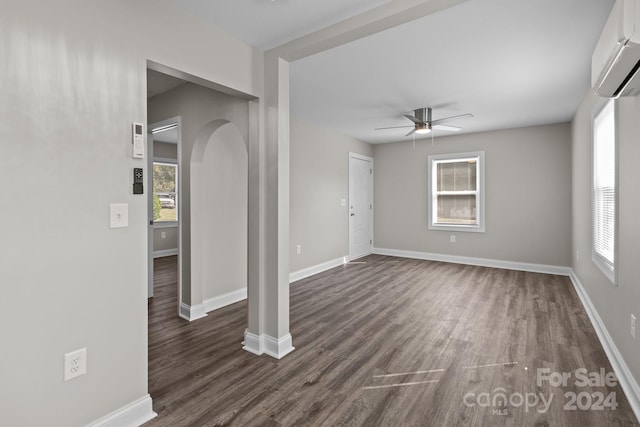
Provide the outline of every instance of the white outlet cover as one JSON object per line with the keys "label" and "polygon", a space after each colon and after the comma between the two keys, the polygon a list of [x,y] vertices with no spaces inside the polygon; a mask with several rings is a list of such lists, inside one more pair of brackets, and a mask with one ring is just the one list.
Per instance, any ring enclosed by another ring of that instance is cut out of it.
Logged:
{"label": "white outlet cover", "polygon": [[112,203],[110,206],[110,228],[124,228],[128,227],[128,203]]}
{"label": "white outlet cover", "polygon": [[64,381],[68,381],[79,376],[86,374],[87,358],[87,352],[86,347],[82,349],[78,350],[64,355]]}

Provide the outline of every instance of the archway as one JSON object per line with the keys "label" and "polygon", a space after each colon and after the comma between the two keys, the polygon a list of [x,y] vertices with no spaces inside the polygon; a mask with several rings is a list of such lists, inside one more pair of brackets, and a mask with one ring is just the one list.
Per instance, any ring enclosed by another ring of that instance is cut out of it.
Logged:
{"label": "archway", "polygon": [[247,294],[248,236],[248,154],[247,145],[237,127],[231,122],[224,120],[216,120],[205,125],[198,135],[193,147],[190,162],[191,228],[191,305],[203,305],[207,312],[246,298]]}

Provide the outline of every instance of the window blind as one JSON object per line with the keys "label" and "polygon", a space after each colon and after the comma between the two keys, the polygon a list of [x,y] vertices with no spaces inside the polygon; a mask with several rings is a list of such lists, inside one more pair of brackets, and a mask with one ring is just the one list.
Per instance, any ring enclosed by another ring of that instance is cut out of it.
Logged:
{"label": "window blind", "polygon": [[615,115],[614,102],[609,101],[594,118],[593,183],[593,250],[599,260],[609,272],[613,273],[615,268],[616,186],[616,154]]}

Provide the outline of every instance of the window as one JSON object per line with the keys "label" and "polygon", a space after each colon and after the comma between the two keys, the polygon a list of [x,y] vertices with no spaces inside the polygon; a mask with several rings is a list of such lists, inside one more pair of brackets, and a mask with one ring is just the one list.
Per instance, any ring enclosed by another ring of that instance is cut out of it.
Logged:
{"label": "window", "polygon": [[164,162],[153,162],[153,212],[154,222],[174,222],[178,220],[177,213],[178,212],[177,205],[178,201],[177,194],[177,164]]}
{"label": "window", "polygon": [[617,201],[616,178],[616,111],[614,101],[610,100],[601,107],[594,116],[593,125],[593,181],[592,202],[593,240],[592,257],[595,263],[612,282],[616,284],[616,231],[617,227],[616,208]]}
{"label": "window", "polygon": [[442,230],[484,232],[484,152],[474,152],[444,155],[435,155],[429,156],[428,176],[430,177],[428,210],[429,218],[429,229]]}

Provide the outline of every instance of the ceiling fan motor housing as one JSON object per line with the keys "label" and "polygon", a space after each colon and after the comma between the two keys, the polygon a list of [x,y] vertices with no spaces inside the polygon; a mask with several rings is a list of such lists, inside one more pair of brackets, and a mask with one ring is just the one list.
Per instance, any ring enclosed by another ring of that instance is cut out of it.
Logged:
{"label": "ceiling fan motor housing", "polygon": [[413,112],[415,113],[415,118],[423,122],[430,124],[431,120],[432,120],[431,113],[431,108],[420,108],[422,109],[417,109]]}

